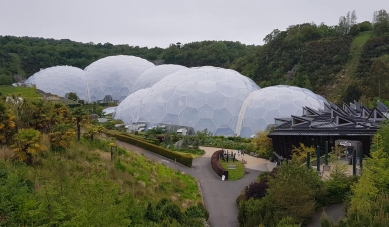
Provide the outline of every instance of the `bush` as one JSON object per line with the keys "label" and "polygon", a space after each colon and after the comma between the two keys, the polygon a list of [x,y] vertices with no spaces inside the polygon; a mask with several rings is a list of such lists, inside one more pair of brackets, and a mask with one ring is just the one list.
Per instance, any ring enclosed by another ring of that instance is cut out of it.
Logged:
{"label": "bush", "polygon": [[260,182],[253,182],[248,185],[250,186],[246,186],[245,191],[245,196],[246,200],[250,199],[251,198],[256,199],[260,199],[266,196],[267,194],[267,189],[269,188],[268,183],[268,179],[266,178],[262,178]]}
{"label": "bush", "polygon": [[112,131],[106,132],[109,136],[115,137],[118,140],[126,142],[153,152],[170,159],[178,162],[186,166],[191,167],[193,159],[192,155],[188,154],[181,154],[156,145],[133,137],[128,136],[128,135],[116,133]]}
{"label": "bush", "polygon": [[347,177],[339,179],[330,179],[324,182],[325,183],[326,195],[323,202],[326,206],[333,204],[344,202],[350,194],[351,189],[351,185],[357,181],[356,177],[349,176],[351,177]]}

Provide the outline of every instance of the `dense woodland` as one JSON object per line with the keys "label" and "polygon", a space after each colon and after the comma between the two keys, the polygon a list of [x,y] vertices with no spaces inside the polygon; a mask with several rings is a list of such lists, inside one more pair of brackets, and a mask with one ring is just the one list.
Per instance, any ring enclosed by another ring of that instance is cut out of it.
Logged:
{"label": "dense woodland", "polygon": [[389,16],[386,10],[378,10],[372,15],[373,21],[357,22],[356,11],[348,12],[346,16],[341,16],[337,25],[330,25],[309,23],[292,25],[283,31],[275,29],[264,38],[265,45],[260,46],[246,45],[239,42],[223,41],[207,41],[182,44],[172,44],[166,49],[156,47],[152,48],[124,45],[100,44],[75,42],[67,39],[60,40],[26,37],[0,36],[0,84],[10,84],[17,79],[16,75],[26,78],[37,72],[41,69],[58,65],[69,65],[82,68],[99,59],[108,56],[121,54],[138,56],[151,61],[162,60],[166,64],[180,64],[188,67],[208,65],[233,69],[253,79],[262,87],[280,84],[294,85],[309,88],[334,102],[361,100],[367,102],[375,98],[389,99]]}

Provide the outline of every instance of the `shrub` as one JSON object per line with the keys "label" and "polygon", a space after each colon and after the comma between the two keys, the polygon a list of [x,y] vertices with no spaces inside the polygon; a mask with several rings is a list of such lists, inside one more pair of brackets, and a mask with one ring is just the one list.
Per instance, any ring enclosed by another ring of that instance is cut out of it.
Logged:
{"label": "shrub", "polygon": [[134,145],[145,149],[158,154],[165,157],[178,162],[191,168],[193,159],[192,155],[188,154],[181,154],[177,152],[169,150],[165,148],[156,145],[127,135],[116,133],[111,131],[109,132],[105,132],[110,136],[112,136],[121,141],[123,141]]}
{"label": "shrub", "polygon": [[260,182],[253,182],[248,185],[250,186],[246,186],[245,191],[245,196],[246,200],[247,200],[251,198],[256,199],[260,199],[267,195],[267,190],[269,187],[267,183],[269,183],[268,182],[267,178],[263,178]]}

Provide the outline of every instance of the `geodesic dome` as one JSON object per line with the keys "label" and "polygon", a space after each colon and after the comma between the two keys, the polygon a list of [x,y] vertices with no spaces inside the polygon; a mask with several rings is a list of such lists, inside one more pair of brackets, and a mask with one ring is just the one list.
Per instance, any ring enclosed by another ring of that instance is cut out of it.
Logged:
{"label": "geodesic dome", "polygon": [[138,57],[119,55],[117,56],[112,56],[101,59],[92,63],[92,64],[85,68],[88,83],[89,102],[95,102],[93,101],[103,100],[105,96],[110,95],[112,99],[121,101],[133,92],[133,85],[140,75],[146,70],[154,66],[154,64],[144,59]]}
{"label": "geodesic dome", "polygon": [[[253,91],[260,88],[250,79],[233,70],[211,67],[200,67],[184,69],[165,77],[150,88],[142,96],[138,114],[131,122],[135,123],[139,122],[154,125],[162,124],[194,127],[194,131],[200,131],[206,129],[216,135],[235,135],[236,123],[241,106],[246,97]],[[127,114],[129,108],[120,108],[118,107],[115,114],[115,119]],[[134,93],[127,98],[132,100],[137,98]]]}
{"label": "geodesic dome", "polygon": [[116,119],[121,119],[125,124],[130,125],[134,123],[135,123],[134,119],[138,119],[140,118],[139,113],[140,115],[139,111],[143,104],[143,100],[146,96],[148,91],[148,89],[141,89],[126,97],[116,108],[115,112],[113,116]]}
{"label": "geodesic dome", "polygon": [[241,116],[243,116],[241,125],[240,136],[245,137],[249,137],[258,132],[266,129],[268,125],[276,123],[275,122],[274,118],[290,117],[292,115],[298,116],[303,114],[303,107],[307,106],[313,109],[320,109],[324,108],[324,102],[328,102],[322,96],[318,95],[307,89],[291,86],[279,85],[264,88],[253,92],[248,96],[243,105],[242,108]]}
{"label": "geodesic dome", "polygon": [[137,91],[138,90],[152,87],[154,84],[158,82],[165,77],[176,72],[180,70],[187,69],[187,67],[179,65],[167,64],[165,65],[159,65],[148,69],[143,72],[138,78],[135,82],[133,88],[133,92]]}
{"label": "geodesic dome", "polygon": [[51,93],[63,97],[65,97],[67,93],[71,92],[76,93],[79,99],[85,100],[89,100],[87,90],[87,85],[85,71],[81,69],[75,67],[69,66],[56,66],[54,67],[46,68],[34,74],[30,77],[23,83],[28,84],[33,84],[39,89],[47,93]]}

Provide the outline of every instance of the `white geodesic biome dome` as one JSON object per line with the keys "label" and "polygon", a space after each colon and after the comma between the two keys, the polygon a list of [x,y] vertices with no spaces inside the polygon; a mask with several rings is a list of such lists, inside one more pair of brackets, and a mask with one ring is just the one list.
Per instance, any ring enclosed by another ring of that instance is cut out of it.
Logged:
{"label": "white geodesic biome dome", "polygon": [[89,102],[94,102],[99,100],[103,100],[105,96],[110,95],[112,99],[121,101],[133,92],[133,85],[140,75],[146,70],[156,65],[142,58],[131,56],[119,55],[117,56],[112,56],[101,59],[92,63],[92,64],[85,68],[87,79],[89,98]]}
{"label": "white geodesic biome dome", "polygon": [[69,66],[56,66],[54,67],[46,68],[34,74],[30,77],[23,83],[28,84],[33,84],[39,89],[47,93],[55,94],[59,96],[64,97],[71,92],[76,93],[79,99],[85,100],[89,100],[87,92],[87,85],[85,71],[81,69],[75,67]]}
{"label": "white geodesic biome dome", "polygon": [[116,108],[115,112],[113,116],[116,119],[121,119],[125,124],[130,125],[137,122],[140,117],[139,115],[140,113],[140,108],[144,105],[143,100],[146,96],[148,92],[149,89],[141,89],[139,90],[134,92],[124,99]]}
{"label": "white geodesic biome dome", "polygon": [[[195,132],[206,129],[216,135],[235,135],[236,125],[241,106],[246,97],[253,91],[260,89],[252,80],[244,76],[233,70],[207,66],[205,67],[200,67],[184,69],[165,77],[150,88],[139,97],[137,93],[128,96],[118,107],[115,114],[115,118],[126,114],[130,109],[134,109],[134,100],[140,100],[136,116],[130,121],[128,117],[123,119],[125,123],[147,123],[150,125],[157,125],[162,124],[184,126],[193,128]],[[132,103],[130,108],[120,107],[128,104],[126,103]]]}
{"label": "white geodesic biome dome", "polygon": [[148,69],[143,72],[138,78],[135,82],[133,88],[133,92],[137,91],[138,90],[152,87],[154,84],[158,82],[165,77],[178,71],[185,69],[187,69],[187,67],[179,65],[167,64],[165,65],[159,65]]}
{"label": "white geodesic biome dome", "polygon": [[249,95],[242,106],[241,119],[242,123],[238,126],[241,127],[239,135],[243,137],[249,137],[256,133],[267,129],[268,125],[275,124],[274,118],[280,118],[291,117],[291,115],[299,116],[303,114],[303,107],[309,107],[315,109],[324,109],[324,102],[328,102],[322,96],[318,95],[307,89],[291,86],[279,85],[264,88],[253,92]]}

